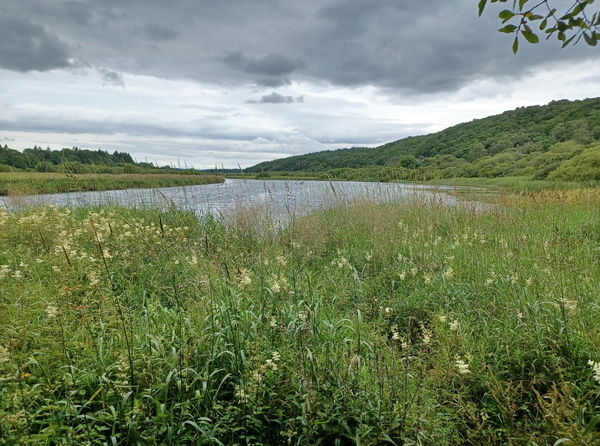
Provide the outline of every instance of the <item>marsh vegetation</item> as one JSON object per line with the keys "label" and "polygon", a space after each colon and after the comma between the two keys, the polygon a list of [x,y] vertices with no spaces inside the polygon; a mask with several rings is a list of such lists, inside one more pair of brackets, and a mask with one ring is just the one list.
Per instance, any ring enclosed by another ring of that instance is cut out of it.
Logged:
{"label": "marsh vegetation", "polygon": [[486,211],[468,206],[450,208],[432,203],[379,204],[361,202],[295,219],[281,230],[266,220],[247,219],[243,211],[230,223],[184,211],[104,207],[73,209],[45,207],[0,214],[0,437],[5,444],[424,444],[552,444],[559,441],[581,445],[597,445],[600,398],[600,197],[598,189],[545,191],[507,197]]}

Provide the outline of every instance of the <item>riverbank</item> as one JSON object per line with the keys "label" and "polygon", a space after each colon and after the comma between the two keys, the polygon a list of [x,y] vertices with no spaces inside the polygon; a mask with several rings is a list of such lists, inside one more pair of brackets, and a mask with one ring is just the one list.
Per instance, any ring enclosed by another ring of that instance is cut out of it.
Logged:
{"label": "riverbank", "polygon": [[243,444],[357,444],[504,444],[526,440],[548,445],[565,438],[578,445],[594,445],[600,433],[598,423],[600,397],[600,309],[598,303],[600,224],[600,198],[595,191],[548,191],[513,197],[502,208],[488,212],[473,212],[470,208],[434,206],[430,203],[394,205],[365,204],[321,212],[295,221],[285,231],[274,231],[268,222],[259,227],[240,218],[231,226],[180,211],[139,210],[104,207],[71,211],[47,207],[11,213],[0,211],[0,431],[7,443],[47,444],[66,439],[74,443]]}
{"label": "riverbank", "polygon": [[13,195],[22,195],[45,194],[86,191],[96,191],[143,188],[151,188],[210,184],[224,182],[224,177],[216,175],[153,174],[73,174],[26,172],[0,172],[0,196]]}

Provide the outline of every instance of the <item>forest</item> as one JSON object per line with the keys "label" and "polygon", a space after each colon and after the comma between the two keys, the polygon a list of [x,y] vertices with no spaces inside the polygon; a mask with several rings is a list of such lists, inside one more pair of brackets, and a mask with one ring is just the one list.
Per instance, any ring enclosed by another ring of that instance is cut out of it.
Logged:
{"label": "forest", "polygon": [[315,174],[322,179],[344,179],[390,181],[395,180],[425,180],[468,177],[478,177],[489,178],[511,176],[523,176],[539,179],[577,181],[600,181],[600,97],[578,101],[558,100],[543,106],[522,107],[497,115],[460,124],[432,134],[406,138],[373,148],[362,147],[318,152],[260,163],[245,170],[267,176],[275,172],[305,172]]}

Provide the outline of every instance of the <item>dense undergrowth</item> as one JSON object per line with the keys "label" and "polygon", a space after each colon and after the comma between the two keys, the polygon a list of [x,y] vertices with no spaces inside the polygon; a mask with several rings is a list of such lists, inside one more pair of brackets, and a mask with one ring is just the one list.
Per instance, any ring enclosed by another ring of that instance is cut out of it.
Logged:
{"label": "dense undergrowth", "polygon": [[466,444],[598,444],[600,424],[600,195],[596,190],[552,191],[507,199],[489,211],[410,204],[378,206],[362,203],[301,218],[282,231],[241,218],[229,226],[210,218],[200,220],[187,212],[110,208],[68,210],[49,207],[0,214],[0,444],[362,444],[445,445]]}
{"label": "dense undergrowth", "polygon": [[145,174],[74,174],[52,173],[19,173],[13,172],[11,173],[0,173],[0,195],[20,195],[62,193],[67,192],[113,190],[120,189],[167,187],[198,185],[223,182],[223,177],[215,175]]}

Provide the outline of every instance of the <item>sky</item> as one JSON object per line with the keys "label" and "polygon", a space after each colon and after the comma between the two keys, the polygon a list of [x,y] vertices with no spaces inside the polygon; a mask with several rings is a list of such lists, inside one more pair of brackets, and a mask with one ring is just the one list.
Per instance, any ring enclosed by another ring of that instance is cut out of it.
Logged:
{"label": "sky", "polygon": [[512,37],[499,33],[498,6],[492,3],[482,17],[477,16],[477,0],[303,0],[17,0],[0,0],[0,142],[18,150],[35,145],[54,148],[73,147],[130,152],[137,161],[201,168],[244,168],[266,160],[323,150],[357,146],[375,146],[411,135],[435,132],[452,125],[522,106],[547,103],[559,99],[581,99],[600,96],[600,52],[583,44],[562,49],[554,39],[534,46],[523,43],[516,57],[511,52]]}

